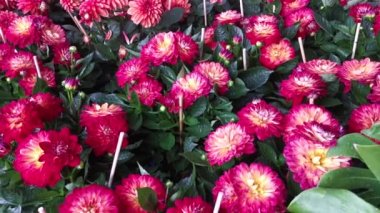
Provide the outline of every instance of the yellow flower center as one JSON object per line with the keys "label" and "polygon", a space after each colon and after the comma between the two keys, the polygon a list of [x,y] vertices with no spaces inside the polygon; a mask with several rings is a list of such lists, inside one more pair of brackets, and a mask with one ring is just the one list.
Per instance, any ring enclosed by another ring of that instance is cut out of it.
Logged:
{"label": "yellow flower center", "polygon": [[25,19],[21,19],[21,20],[16,22],[15,30],[18,34],[22,34],[23,35],[28,34],[32,25],[32,21],[31,23],[30,21]]}

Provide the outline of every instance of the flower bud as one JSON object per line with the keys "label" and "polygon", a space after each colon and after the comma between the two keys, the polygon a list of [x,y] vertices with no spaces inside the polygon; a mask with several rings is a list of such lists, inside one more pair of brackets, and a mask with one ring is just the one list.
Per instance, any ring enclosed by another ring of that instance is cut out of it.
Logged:
{"label": "flower bud", "polygon": [[77,89],[80,84],[79,80],[76,78],[67,78],[63,81],[62,82],[62,86],[66,89],[64,90],[75,91]]}
{"label": "flower bud", "polygon": [[162,107],[161,105],[159,110],[162,112],[165,112],[166,111],[166,107],[162,105]]}
{"label": "flower bud", "polygon": [[263,45],[263,43],[259,41],[257,41],[255,45],[257,47],[262,47]]}
{"label": "flower bud", "polygon": [[169,180],[168,181],[167,180],[165,184],[166,188],[171,188],[173,186],[173,182]]}
{"label": "flower bud", "polygon": [[70,46],[69,49],[70,53],[76,53],[77,51],[77,50],[76,46]]}
{"label": "flower bud", "polygon": [[120,60],[122,60],[126,57],[128,52],[127,51],[125,46],[121,45],[120,46],[118,53],[118,56]]}
{"label": "flower bud", "polygon": [[231,79],[228,83],[228,87],[232,87],[234,84],[234,83]]}

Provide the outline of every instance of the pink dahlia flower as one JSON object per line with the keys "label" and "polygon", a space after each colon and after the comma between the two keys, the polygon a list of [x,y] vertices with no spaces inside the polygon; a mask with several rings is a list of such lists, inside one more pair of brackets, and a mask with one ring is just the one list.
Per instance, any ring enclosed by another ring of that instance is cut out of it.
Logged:
{"label": "pink dahlia flower", "polygon": [[140,80],[130,88],[130,91],[136,93],[141,103],[147,106],[151,107],[155,104],[157,100],[159,100],[162,95],[161,93],[162,89],[162,86],[160,82],[150,77],[146,77],[146,78]]}
{"label": "pink dahlia flower", "polygon": [[305,38],[306,36],[313,35],[319,30],[319,26],[316,22],[314,17],[314,13],[312,9],[308,8],[303,8],[301,9],[291,13],[285,17],[284,23],[286,27],[290,27],[297,23],[301,23],[298,30],[297,35],[299,37]]}
{"label": "pink dahlia flower", "polygon": [[147,28],[153,27],[157,25],[160,21],[162,15],[164,11],[163,5],[161,0],[133,0],[129,2],[129,6],[128,13],[131,17],[131,19],[136,25],[141,24],[142,27]]}
{"label": "pink dahlia flower", "polygon": [[181,199],[176,200],[174,204],[174,207],[169,208],[166,212],[167,213],[212,213],[213,209],[211,205],[203,200],[200,196],[196,196],[198,197],[188,197]]}
{"label": "pink dahlia flower", "polygon": [[282,133],[282,129],[283,115],[278,109],[262,100],[254,100],[250,103],[249,103],[237,113],[239,118],[239,122],[246,130],[249,134],[253,134],[260,140],[264,140],[274,136],[276,137],[280,137]]}
{"label": "pink dahlia flower", "polygon": [[284,152],[283,153],[290,171],[293,173],[293,177],[296,182],[300,183],[301,189],[306,189],[311,188],[316,186],[323,175],[329,171],[349,166],[350,158],[344,157],[327,157],[327,153],[330,148],[303,138],[295,138],[285,145]]}
{"label": "pink dahlia flower", "polygon": [[309,100],[313,100],[319,97],[326,95],[327,91],[326,88],[327,86],[319,75],[314,74],[307,72],[293,72],[289,77],[281,82],[280,89],[280,94],[295,105],[301,104],[305,97],[309,99]]}
{"label": "pink dahlia flower", "polygon": [[352,112],[348,122],[349,131],[354,132],[360,132],[363,130],[371,128],[373,124],[380,122],[380,104],[364,104],[366,105],[362,105],[357,108]]}
{"label": "pink dahlia flower", "polygon": [[238,158],[245,154],[251,154],[255,152],[255,148],[253,144],[253,139],[244,129],[241,125],[234,123],[230,123],[216,129],[216,130],[209,135],[205,142],[205,149],[207,153],[207,157],[210,165],[218,165],[220,166],[229,161],[235,158]]}
{"label": "pink dahlia flower", "polygon": [[356,23],[360,23],[361,22],[363,18],[374,18],[376,14],[376,10],[375,9],[371,4],[367,3],[360,3],[350,7],[349,11],[349,15],[353,18]]}
{"label": "pink dahlia flower", "polygon": [[116,186],[115,191],[117,196],[120,201],[122,209],[126,212],[133,213],[147,213],[147,211],[142,208],[138,200],[137,190],[141,188],[145,188],[147,187],[152,189],[156,194],[158,202],[157,210],[163,210],[165,207],[165,202],[166,190],[164,186],[160,180],[150,175],[146,175],[130,174],[129,176],[123,179],[120,185]]}
{"label": "pink dahlia flower", "polygon": [[291,60],[295,58],[296,54],[294,49],[292,46],[291,42],[288,40],[283,39],[277,43],[273,43],[269,45],[264,46],[261,50],[261,52],[259,60],[261,64],[269,69],[274,69],[281,65],[282,64]]}
{"label": "pink dahlia flower", "polygon": [[116,78],[119,86],[123,88],[128,84],[132,84],[139,80],[140,79],[146,78],[147,74],[149,70],[149,65],[146,61],[141,59],[142,58],[134,58],[127,61],[120,65],[118,70],[116,73]]}
{"label": "pink dahlia flower", "polygon": [[218,87],[218,91],[222,94],[226,93],[228,90],[228,84],[230,80],[230,78],[228,70],[219,63],[215,62],[202,62],[200,63],[194,67],[193,72],[199,73],[200,74],[209,80],[210,85],[215,85]]}
{"label": "pink dahlia flower", "polygon": [[142,59],[151,62],[154,66],[158,66],[164,63],[168,63],[173,65],[177,63],[178,53],[177,46],[177,42],[176,38],[175,33],[171,32],[167,32],[169,33],[160,33],[153,37],[142,49],[141,55]]}
{"label": "pink dahlia flower", "polygon": [[91,212],[102,213],[100,212],[109,213],[119,213],[119,202],[115,194],[112,190],[96,184],[92,184],[81,188],[76,188],[65,198],[64,202],[60,205],[59,210],[60,213],[72,213],[87,212]]}

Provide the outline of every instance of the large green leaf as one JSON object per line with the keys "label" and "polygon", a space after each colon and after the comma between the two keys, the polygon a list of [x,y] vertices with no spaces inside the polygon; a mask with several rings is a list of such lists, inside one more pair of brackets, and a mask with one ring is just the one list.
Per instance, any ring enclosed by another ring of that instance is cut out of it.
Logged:
{"label": "large green leaf", "polygon": [[191,152],[187,152],[179,154],[189,161],[194,164],[200,166],[209,166],[207,159],[203,158],[204,154],[200,152],[195,150],[196,151]]}
{"label": "large green leaf", "polygon": [[376,123],[378,124],[374,124],[370,129],[364,130],[361,132],[365,135],[371,138],[378,140],[380,140],[380,123]]}
{"label": "large green leaf", "polygon": [[155,192],[149,187],[145,187],[143,188],[139,188],[137,189],[138,197],[138,201],[140,205],[143,209],[148,211],[151,212],[156,210],[158,202],[157,196]]}
{"label": "large green leaf", "polygon": [[182,19],[184,13],[184,9],[182,8],[177,7],[165,12],[162,16],[161,20],[158,26],[159,27],[161,28],[168,27],[178,22]]}
{"label": "large green leaf", "polygon": [[340,189],[314,188],[305,191],[300,194],[289,204],[288,209],[289,212],[298,213],[355,213],[359,212],[376,213],[380,213],[380,210],[379,210],[356,195],[348,190]]}
{"label": "large green leaf", "polygon": [[356,150],[362,159],[371,171],[376,177],[379,181],[380,179],[380,167],[379,163],[380,149],[380,145],[375,144],[373,145],[361,145],[355,144],[354,146]]}
{"label": "large green leaf", "polygon": [[372,173],[370,170],[361,168],[349,167],[330,171],[323,176],[320,181],[318,186],[326,188],[341,188],[350,190],[357,189],[371,189],[375,190],[380,194],[380,183]]}
{"label": "large green leaf", "polygon": [[344,136],[340,138],[339,139],[336,147],[331,148],[328,153],[328,156],[346,156],[360,159],[360,157],[356,151],[354,147],[354,144],[367,145],[372,145],[374,144],[371,140],[364,136],[358,133],[353,133]]}
{"label": "large green leaf", "polygon": [[170,151],[175,144],[175,136],[171,133],[165,132],[163,133],[157,133],[156,135],[159,142],[161,148],[168,151],[169,149]]}
{"label": "large green leaf", "polygon": [[249,90],[254,90],[262,86],[268,81],[270,76],[273,71],[271,71],[263,67],[256,67],[249,69],[246,71],[242,72],[239,76],[244,82],[247,88],[251,89]]}

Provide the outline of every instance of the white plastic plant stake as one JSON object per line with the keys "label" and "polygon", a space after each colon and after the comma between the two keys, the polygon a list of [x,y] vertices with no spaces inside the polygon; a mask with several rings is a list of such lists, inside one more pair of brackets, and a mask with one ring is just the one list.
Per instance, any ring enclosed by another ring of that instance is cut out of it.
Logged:
{"label": "white plastic plant stake", "polygon": [[240,8],[241,16],[244,17],[244,11],[243,0],[240,0]]}
{"label": "white plastic plant stake", "polygon": [[205,38],[205,28],[201,28],[201,32],[200,45],[201,45],[200,48],[200,59],[202,59],[203,55],[204,44]]}
{"label": "white plastic plant stake", "polygon": [[217,196],[217,198],[213,211],[213,213],[219,213],[220,208],[222,200],[224,195],[223,192],[219,192]]}
{"label": "white plastic plant stake", "polygon": [[272,13],[275,14],[276,10],[276,5],[274,3],[272,6]]}
{"label": "white plastic plant stake", "polygon": [[37,77],[40,79],[42,79],[41,71],[39,66],[37,56],[33,56],[33,60],[37,73]]}
{"label": "white plastic plant stake", "polygon": [[183,112],[183,97],[182,93],[179,97],[179,130],[180,142],[181,146],[182,144],[183,126],[184,115]]}
{"label": "white plastic plant stake", "polygon": [[120,132],[116,149],[112,165],[109,179],[108,183],[108,187],[111,187],[113,182],[113,180],[115,173],[116,168],[121,148],[125,133],[124,132]]}
{"label": "white plastic plant stake", "polygon": [[204,20],[204,24],[206,28],[207,26],[207,7],[206,0],[203,0],[203,6]]}
{"label": "white plastic plant stake", "polygon": [[298,41],[299,45],[302,58],[303,63],[307,62],[306,61],[306,57],[303,44],[303,41],[301,37],[298,37]]}
{"label": "white plastic plant stake", "polygon": [[355,57],[357,46],[358,41],[359,37],[359,35],[361,27],[361,23],[357,23],[355,35],[354,40],[353,46],[351,59],[354,59]]}
{"label": "white plastic plant stake", "polygon": [[1,28],[0,29],[0,37],[3,43],[6,43],[6,40],[3,32]]}
{"label": "white plastic plant stake", "polygon": [[248,68],[247,55],[247,49],[245,48],[243,48],[242,54],[243,62],[243,66],[245,72]]}

